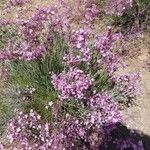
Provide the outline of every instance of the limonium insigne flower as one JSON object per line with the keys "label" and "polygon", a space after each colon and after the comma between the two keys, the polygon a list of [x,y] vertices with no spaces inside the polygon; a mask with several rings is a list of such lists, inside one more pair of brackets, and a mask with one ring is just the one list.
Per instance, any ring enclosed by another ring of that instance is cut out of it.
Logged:
{"label": "limonium insigne flower", "polygon": [[79,68],[71,68],[67,73],[63,72],[61,74],[57,75],[53,74],[52,77],[52,83],[57,91],[60,93],[60,99],[74,98],[77,99],[84,99],[85,97],[84,93],[85,93],[92,84],[92,80],[88,75],[84,74],[84,72],[83,71],[78,69]]}

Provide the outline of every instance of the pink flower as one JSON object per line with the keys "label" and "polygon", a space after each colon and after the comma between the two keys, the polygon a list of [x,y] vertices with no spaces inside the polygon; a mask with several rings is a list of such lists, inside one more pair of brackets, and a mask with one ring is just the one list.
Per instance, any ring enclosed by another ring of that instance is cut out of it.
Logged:
{"label": "pink flower", "polygon": [[76,68],[71,68],[67,73],[63,72],[61,74],[57,75],[53,74],[52,77],[52,84],[53,84],[55,89],[60,93],[60,99],[64,99],[71,98],[81,99],[85,98],[85,93],[92,84],[92,81],[89,76],[85,75],[83,71]]}

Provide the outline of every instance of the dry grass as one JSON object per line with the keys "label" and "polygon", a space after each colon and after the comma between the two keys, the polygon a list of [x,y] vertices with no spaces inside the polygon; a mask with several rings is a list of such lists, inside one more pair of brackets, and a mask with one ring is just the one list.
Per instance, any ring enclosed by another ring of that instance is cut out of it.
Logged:
{"label": "dry grass", "polygon": [[147,33],[144,33],[132,36],[133,35],[128,35],[130,36],[126,39],[128,40],[124,42],[124,53],[126,57],[126,58],[131,59],[136,57],[137,58],[138,56],[141,57],[142,60],[142,57],[147,57],[146,54],[147,56],[150,51],[150,35],[147,31]]}

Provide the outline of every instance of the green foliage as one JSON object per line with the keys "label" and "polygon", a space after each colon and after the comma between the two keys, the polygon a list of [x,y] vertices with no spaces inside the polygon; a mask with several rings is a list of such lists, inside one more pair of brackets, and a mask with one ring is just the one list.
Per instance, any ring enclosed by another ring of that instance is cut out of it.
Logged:
{"label": "green foliage", "polygon": [[106,19],[107,24],[117,26],[115,27],[120,27],[120,29],[123,34],[127,34],[127,33],[139,31],[144,30],[148,30],[150,25],[150,16],[149,18],[150,10],[150,1],[148,0],[136,0],[133,2],[133,6],[127,9],[126,10],[123,14],[122,16],[106,16],[105,21]]}
{"label": "green foliage", "polygon": [[1,117],[0,122],[0,134],[1,136],[4,130],[5,124],[8,119],[8,116],[10,116],[10,112],[9,107],[6,103],[3,102],[1,96],[0,99],[0,119]]}
{"label": "green foliage", "polygon": [[19,96],[17,92],[17,88],[16,88],[12,86],[8,85],[6,86],[1,90],[0,91],[0,135],[2,135],[5,130],[4,130],[6,126],[6,123],[14,116],[14,112],[13,110],[19,107],[19,105],[18,96]]}
{"label": "green foliage", "polygon": [[63,115],[70,114],[71,116],[75,116],[76,117],[81,118],[87,115],[90,110],[88,110],[88,108],[82,106],[84,105],[80,105],[76,100],[71,101],[73,100],[68,100],[64,102],[62,106],[62,110],[61,114]]}
{"label": "green foliage", "polygon": [[[14,86],[19,88],[20,93],[20,97],[17,97],[23,102],[21,106],[23,110],[27,112],[31,109],[35,110],[42,116],[44,120],[48,121],[49,120],[46,120],[51,118],[51,111],[45,109],[45,106],[49,104],[47,103],[51,101],[55,102],[57,99],[57,94],[54,90],[52,85],[50,75],[52,72],[56,73],[60,73],[63,69],[63,58],[64,52],[66,52],[68,47],[66,45],[63,39],[56,33],[54,35],[54,39],[52,45],[47,47],[47,50],[48,48],[47,54],[40,59],[31,61],[14,61],[8,64],[10,74],[9,83]],[[32,94],[28,91],[26,90],[30,88],[34,88],[35,90]],[[23,97],[27,98],[23,100],[22,101]]]}
{"label": "green foliage", "polygon": [[97,0],[97,4],[101,7],[99,8],[102,9],[105,3],[105,0]]}
{"label": "green foliage", "polygon": [[[95,82],[94,81],[94,86],[96,89],[94,90],[98,91],[102,91],[109,90],[113,89],[113,85],[112,81],[111,81],[107,71],[106,70],[106,69],[103,65],[99,66],[97,62],[99,54],[96,51],[94,54],[93,52],[92,58],[89,64],[81,63],[81,65],[77,67],[79,67],[82,71],[83,69],[85,73],[91,75],[89,76],[93,77]],[[90,96],[90,91],[89,94]],[[93,50],[94,52],[94,49]]]}
{"label": "green foliage", "polygon": [[10,40],[10,38],[12,42],[14,40],[18,42],[22,39],[19,39],[19,37],[17,33],[17,30],[16,25],[12,24],[4,26],[0,26],[0,49],[3,49]]}
{"label": "green foliage", "polygon": [[99,91],[111,90],[113,88],[113,84],[108,75],[108,74],[101,70],[102,71],[98,71],[95,75],[95,82],[96,80],[95,84],[96,90]]}

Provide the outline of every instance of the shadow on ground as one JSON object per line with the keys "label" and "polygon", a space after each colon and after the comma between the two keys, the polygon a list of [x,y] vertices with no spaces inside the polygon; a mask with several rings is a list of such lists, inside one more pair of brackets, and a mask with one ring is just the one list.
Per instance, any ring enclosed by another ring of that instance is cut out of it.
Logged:
{"label": "shadow on ground", "polygon": [[146,135],[139,131],[133,129],[129,129],[124,125],[122,123],[119,123],[115,124],[109,124],[104,126],[105,132],[105,139],[103,143],[99,148],[99,150],[150,150],[150,136]]}

